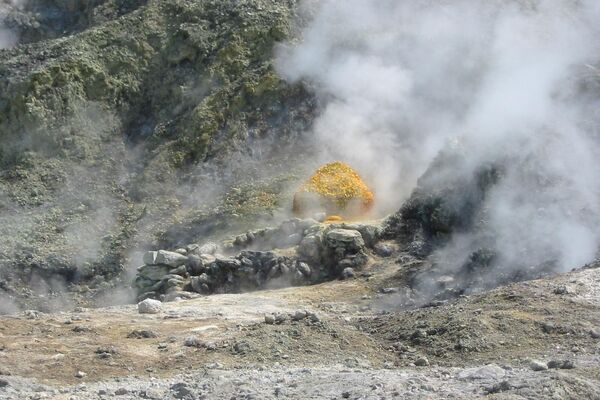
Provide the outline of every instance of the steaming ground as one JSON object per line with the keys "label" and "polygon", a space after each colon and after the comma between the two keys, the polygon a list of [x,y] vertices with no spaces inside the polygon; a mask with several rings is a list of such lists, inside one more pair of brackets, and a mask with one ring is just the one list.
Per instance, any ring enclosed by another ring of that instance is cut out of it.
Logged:
{"label": "steaming ground", "polygon": [[[306,9],[310,21],[301,33],[302,39],[279,46],[277,61],[278,71],[291,82],[303,82],[317,92],[324,107],[311,129],[324,160],[331,157],[350,162],[373,183],[381,209],[392,212],[409,197],[416,187],[433,196],[450,181],[457,185],[491,166],[500,178],[477,206],[482,210],[476,217],[486,224],[457,232],[449,242],[437,249],[449,272],[458,269],[474,253],[483,248],[494,254],[494,271],[512,271],[544,263],[553,264],[556,271],[565,271],[595,259],[599,251],[600,179],[596,161],[600,153],[597,73],[598,43],[600,8],[597,1],[504,1],[478,2],[459,0],[444,2],[420,1],[351,1],[316,2]],[[457,158],[459,162],[435,162],[441,152]],[[459,208],[469,192],[462,194],[449,207]]]}

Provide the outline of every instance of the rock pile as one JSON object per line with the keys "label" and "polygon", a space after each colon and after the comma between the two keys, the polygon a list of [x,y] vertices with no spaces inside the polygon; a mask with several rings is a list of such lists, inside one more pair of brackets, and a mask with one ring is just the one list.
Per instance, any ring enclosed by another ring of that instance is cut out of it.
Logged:
{"label": "rock pile", "polygon": [[159,250],[147,252],[143,259],[144,265],[139,268],[136,280],[140,301],[149,298],[158,298],[165,301],[188,297],[192,291],[199,294],[232,293],[268,288],[312,284],[329,280],[354,276],[354,270],[362,268],[368,263],[370,250],[378,242],[379,228],[373,225],[353,224],[322,224],[310,219],[305,220],[294,219],[283,222],[278,228],[268,228],[239,235],[219,243],[192,244],[174,251]]}

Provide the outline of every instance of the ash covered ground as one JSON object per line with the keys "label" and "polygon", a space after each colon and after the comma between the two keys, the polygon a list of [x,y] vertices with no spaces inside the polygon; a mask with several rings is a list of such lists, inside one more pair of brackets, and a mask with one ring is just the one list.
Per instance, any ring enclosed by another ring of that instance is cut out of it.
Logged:
{"label": "ash covered ground", "polygon": [[[600,6],[593,0],[507,1],[306,1],[0,0],[0,399],[388,399],[399,398],[600,399],[600,175],[596,165],[600,155]],[[329,198],[324,209],[299,210],[299,192],[307,192],[312,174],[335,160],[352,174],[350,180],[319,178],[319,191],[344,194],[344,200]],[[358,192],[359,215],[333,209]]]}

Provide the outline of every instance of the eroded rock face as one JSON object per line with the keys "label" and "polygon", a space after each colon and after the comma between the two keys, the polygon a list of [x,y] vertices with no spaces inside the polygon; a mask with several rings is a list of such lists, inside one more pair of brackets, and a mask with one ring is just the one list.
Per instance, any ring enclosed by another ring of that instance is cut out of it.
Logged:
{"label": "eroded rock face", "polygon": [[[188,245],[188,256],[162,250],[147,253],[145,259],[159,265],[146,265],[139,268],[136,282],[141,299],[151,297],[167,299],[176,297],[179,293],[190,291],[202,294],[238,292],[258,289],[311,284],[333,279],[347,279],[353,277],[356,270],[363,268],[368,262],[370,250],[366,244],[365,235],[370,243],[376,242],[377,235],[371,233],[379,231],[376,226],[361,225],[360,228],[365,234],[356,229],[349,229],[346,224],[325,225],[312,220],[293,219],[284,222],[277,228],[268,228],[236,236],[233,240],[228,239],[219,245]],[[201,249],[224,251],[230,255],[201,253]],[[298,235],[294,240],[278,240],[278,238],[288,238],[293,235]],[[247,237],[254,237],[254,241],[248,241]],[[263,235],[259,232],[269,232]],[[179,265],[182,261],[186,265]],[[247,240],[237,239],[242,237]]]}

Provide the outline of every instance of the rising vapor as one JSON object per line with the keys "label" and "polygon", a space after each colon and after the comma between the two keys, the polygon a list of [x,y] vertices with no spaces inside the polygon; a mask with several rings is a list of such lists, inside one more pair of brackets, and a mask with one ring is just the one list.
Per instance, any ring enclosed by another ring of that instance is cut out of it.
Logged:
{"label": "rising vapor", "polygon": [[341,159],[356,167],[374,185],[381,213],[393,212],[407,197],[440,151],[460,154],[461,161],[450,169],[429,170],[425,183],[443,182],[469,175],[486,164],[502,165],[501,178],[488,195],[481,210],[486,226],[485,234],[476,229],[457,235],[436,254],[450,269],[462,264],[471,253],[484,245],[497,253],[497,266],[506,269],[552,262],[556,270],[567,270],[595,259],[600,242],[600,177],[596,161],[600,153],[598,98],[590,94],[592,87],[598,87],[597,60],[600,23],[600,3],[593,1],[512,1],[478,2],[462,0],[448,1],[400,1],[349,0],[305,3],[310,20],[298,42],[281,45],[277,55],[278,72],[291,82],[303,81],[319,95],[324,109],[312,129],[323,159]]}

